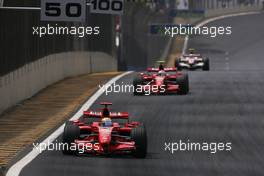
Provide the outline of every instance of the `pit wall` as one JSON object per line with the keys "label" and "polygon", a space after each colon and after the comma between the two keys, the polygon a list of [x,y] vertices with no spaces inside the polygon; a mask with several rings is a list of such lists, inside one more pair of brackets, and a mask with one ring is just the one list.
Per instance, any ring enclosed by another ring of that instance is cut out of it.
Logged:
{"label": "pit wall", "polygon": [[38,92],[49,85],[50,85],[67,77],[75,76],[89,73],[100,72],[117,71],[117,60],[109,55],[101,52],[66,52],[64,53],[55,54],[44,57],[34,62],[27,64],[20,68],[1,77],[0,78],[0,114],[7,109],[13,106],[22,101],[31,97]]}

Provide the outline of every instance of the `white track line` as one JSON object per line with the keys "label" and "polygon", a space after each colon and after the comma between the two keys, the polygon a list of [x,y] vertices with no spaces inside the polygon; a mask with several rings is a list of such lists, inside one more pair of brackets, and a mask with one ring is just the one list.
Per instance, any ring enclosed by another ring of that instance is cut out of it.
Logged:
{"label": "white track line", "polygon": [[[217,17],[206,19],[208,20],[203,21],[196,25],[196,27],[201,27],[211,22],[222,19],[230,17],[234,17],[238,16],[247,15],[258,14],[262,12],[244,12],[242,13],[232,14],[219,16]],[[185,38],[184,44],[182,52],[182,55],[186,53],[187,48],[189,39],[189,38],[188,34]]]}
{"label": "white track line", "polygon": [[[11,167],[10,168],[7,173],[6,176],[19,176],[20,173],[23,168],[35,158],[40,154],[38,150],[34,150],[34,149],[31,151],[25,156],[17,162]],[[77,120],[82,115],[83,111],[84,111],[90,108],[91,105],[103,94],[105,90],[102,88],[101,88],[91,97],[86,101],[76,114],[73,115],[70,120]],[[47,144],[48,146],[48,142],[50,143],[54,141],[55,139],[59,137],[60,134],[62,134],[64,128],[64,124],[57,129],[49,136],[44,140],[41,142]],[[130,70],[130,72],[126,72],[113,78],[108,82],[105,84],[110,85],[117,81],[121,78],[133,72],[131,72]]]}

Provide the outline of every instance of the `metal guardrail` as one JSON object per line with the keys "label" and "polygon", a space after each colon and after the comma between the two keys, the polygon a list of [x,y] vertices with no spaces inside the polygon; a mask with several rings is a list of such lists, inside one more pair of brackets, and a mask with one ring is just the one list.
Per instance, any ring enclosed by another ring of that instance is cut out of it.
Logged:
{"label": "metal guardrail", "polygon": [[244,6],[257,6],[261,5],[261,1],[263,0],[189,0],[190,8],[193,9],[210,9],[227,8],[232,8]]}
{"label": "metal guardrail", "polygon": [[0,4],[0,9],[4,9],[15,10],[39,10],[42,8],[38,7],[9,7],[1,6]]}

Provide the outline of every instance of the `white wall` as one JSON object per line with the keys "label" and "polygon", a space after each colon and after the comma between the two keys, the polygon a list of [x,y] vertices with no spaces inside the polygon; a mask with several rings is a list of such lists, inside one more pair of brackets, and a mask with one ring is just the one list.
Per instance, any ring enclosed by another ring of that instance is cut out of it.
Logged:
{"label": "white wall", "polygon": [[117,71],[117,60],[108,55],[104,53],[98,52],[69,52],[67,53],[63,53],[51,55],[40,59],[24,66],[4,76],[0,77],[0,113],[8,108],[13,106],[19,102],[26,99],[31,97],[42,89],[58,81],[70,76],[74,76],[92,72],[96,72]]}

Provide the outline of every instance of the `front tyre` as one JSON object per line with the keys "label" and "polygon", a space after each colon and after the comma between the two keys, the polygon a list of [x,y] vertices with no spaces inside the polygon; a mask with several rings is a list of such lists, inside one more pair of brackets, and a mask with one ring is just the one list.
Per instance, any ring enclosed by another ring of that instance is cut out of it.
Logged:
{"label": "front tyre", "polygon": [[188,94],[189,90],[189,78],[187,74],[184,74],[176,78],[176,81],[179,86],[179,89],[178,94],[183,95],[184,95]]}
{"label": "front tyre", "polygon": [[139,75],[137,75],[134,79],[133,81],[134,91],[133,93],[135,96],[144,94],[143,90],[142,92],[137,91],[137,89],[141,86],[143,86],[143,82],[144,82],[141,76]]}
{"label": "front tyre", "polygon": [[182,69],[180,65],[180,58],[177,58],[175,61],[175,68],[176,66],[177,70],[181,71],[179,70],[183,70]]}
{"label": "front tyre", "polygon": [[140,126],[136,128],[132,129],[131,133],[131,137],[135,142],[135,146],[136,148],[133,154],[136,158],[145,158],[147,154],[147,133],[144,125],[143,125],[141,126]]}
{"label": "front tyre", "polygon": [[62,153],[66,155],[72,155],[76,153],[78,151],[76,150],[71,150],[70,148],[72,144],[75,140],[79,138],[80,134],[80,130],[79,127],[72,122],[71,121],[67,121],[69,122],[66,122],[64,129],[63,135],[62,137],[62,141],[64,145],[63,146]]}
{"label": "front tyre", "polygon": [[210,69],[210,65],[209,58],[205,58],[204,60],[204,64],[202,69],[204,70],[202,71],[209,71]]}

